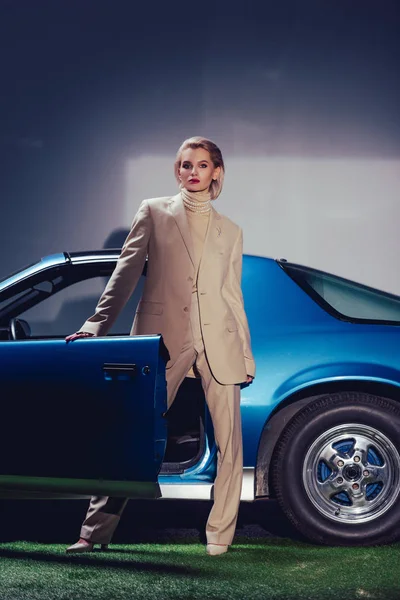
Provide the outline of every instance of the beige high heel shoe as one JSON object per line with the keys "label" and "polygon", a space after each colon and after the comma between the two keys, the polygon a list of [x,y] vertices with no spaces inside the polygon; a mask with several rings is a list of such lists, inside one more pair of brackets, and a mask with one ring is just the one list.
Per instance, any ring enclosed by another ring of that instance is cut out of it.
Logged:
{"label": "beige high heel shoe", "polygon": [[[78,542],[72,545],[66,549],[66,553],[78,553],[93,552],[95,544],[87,540],[80,538]],[[108,544],[100,544],[100,551],[108,551]]]}
{"label": "beige high heel shoe", "polygon": [[223,554],[227,552],[229,547],[228,545],[224,545],[208,543],[206,547],[206,551],[208,555],[215,556]]}

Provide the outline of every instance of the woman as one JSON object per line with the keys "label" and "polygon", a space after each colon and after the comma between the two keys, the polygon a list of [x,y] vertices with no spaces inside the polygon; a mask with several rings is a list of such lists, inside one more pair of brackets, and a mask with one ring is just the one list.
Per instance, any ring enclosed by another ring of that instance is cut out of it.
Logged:
{"label": "woman", "polygon": [[[185,140],[178,151],[175,164],[175,173],[181,192],[175,196],[144,200],[138,210],[114,271],[99,301],[94,315],[86,321],[79,332],[66,338],[67,342],[84,336],[105,335],[135,288],[147,257],[148,263],[144,292],[136,312],[131,334],[161,333],[170,355],[166,368],[168,407],[172,404],[179,387],[191,368],[195,368],[200,377],[213,424],[218,453],[217,475],[214,484],[214,503],[208,519],[206,529],[208,555],[224,554],[233,540],[239,506],[242,480],[242,447],[240,405],[240,383],[250,383],[255,375],[255,365],[251,350],[249,332],[240,285],[242,262],[242,232],[238,226],[212,208],[211,203],[221,192],[224,175],[224,164],[220,149],[211,141],[198,136]],[[77,543],[67,549],[70,553],[92,551],[95,542],[107,547],[126,503],[125,499],[93,496]]]}

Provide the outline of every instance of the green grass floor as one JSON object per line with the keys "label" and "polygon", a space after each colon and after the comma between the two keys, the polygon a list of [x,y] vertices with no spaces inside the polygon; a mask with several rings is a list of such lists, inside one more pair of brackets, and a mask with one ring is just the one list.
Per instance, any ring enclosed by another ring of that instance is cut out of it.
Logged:
{"label": "green grass floor", "polygon": [[349,600],[367,598],[400,600],[400,544],[383,547],[361,548],[332,548],[318,547],[284,539],[269,538],[252,540],[238,537],[228,554],[217,557],[207,557],[204,546],[191,540],[178,539],[179,543],[116,545],[107,553],[94,552],[90,554],[70,556],[65,555],[65,545],[18,542],[0,544],[0,598],[6,600],[42,600],[105,599],[109,600],[148,599],[246,599],[321,599]]}

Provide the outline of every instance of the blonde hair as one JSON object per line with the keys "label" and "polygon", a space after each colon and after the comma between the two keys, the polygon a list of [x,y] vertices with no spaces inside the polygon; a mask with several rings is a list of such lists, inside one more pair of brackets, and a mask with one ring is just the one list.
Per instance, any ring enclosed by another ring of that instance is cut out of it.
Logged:
{"label": "blonde hair", "polygon": [[217,145],[209,139],[199,136],[196,136],[189,138],[183,142],[178,150],[174,166],[174,170],[176,179],[180,184],[179,171],[181,164],[181,157],[183,151],[189,148],[195,149],[202,148],[209,152],[214,168],[220,167],[220,171],[217,179],[212,181],[209,188],[212,200],[216,199],[220,194],[222,190],[225,170],[224,163],[221,151]]}

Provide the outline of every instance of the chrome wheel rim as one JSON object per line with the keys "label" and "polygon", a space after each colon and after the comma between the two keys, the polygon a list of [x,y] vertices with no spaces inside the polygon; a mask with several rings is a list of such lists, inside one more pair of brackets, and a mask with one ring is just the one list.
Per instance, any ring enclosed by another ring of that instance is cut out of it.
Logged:
{"label": "chrome wheel rim", "polygon": [[387,512],[396,500],[399,494],[400,455],[397,449],[386,435],[370,426],[358,424],[344,424],[326,431],[317,438],[310,447],[306,455],[303,466],[303,482],[306,493],[318,512],[332,521],[358,524],[375,519]]}

